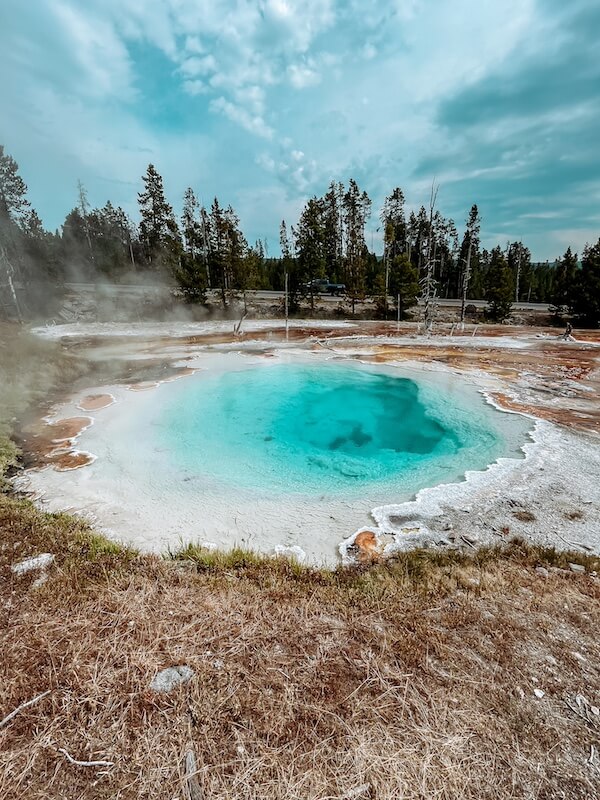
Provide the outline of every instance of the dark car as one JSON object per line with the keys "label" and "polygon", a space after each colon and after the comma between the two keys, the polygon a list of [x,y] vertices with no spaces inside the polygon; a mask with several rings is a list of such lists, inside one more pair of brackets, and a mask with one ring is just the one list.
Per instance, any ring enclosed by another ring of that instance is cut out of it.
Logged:
{"label": "dark car", "polygon": [[346,292],[346,288],[345,284],[332,283],[327,279],[316,279],[306,285],[307,291],[316,294],[327,294],[339,296]]}

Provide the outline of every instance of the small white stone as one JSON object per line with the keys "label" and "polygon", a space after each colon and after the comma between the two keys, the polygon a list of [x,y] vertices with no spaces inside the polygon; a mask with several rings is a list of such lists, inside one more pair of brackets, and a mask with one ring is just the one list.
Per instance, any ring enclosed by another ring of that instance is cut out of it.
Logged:
{"label": "small white stone", "polygon": [[535,688],[534,691],[535,696],[539,699],[541,699],[545,696],[545,692],[542,690],[538,688]]}
{"label": "small white stone", "polygon": [[170,667],[163,670],[156,674],[149,687],[157,692],[164,693],[169,692],[180,685],[188,682],[194,676],[194,671],[189,667],[181,664],[180,666]]}
{"label": "small white stone", "polygon": [[54,562],[55,556],[49,553],[43,553],[37,556],[29,558],[21,562],[14,564],[11,568],[13,573],[21,575],[34,570],[44,569]]}

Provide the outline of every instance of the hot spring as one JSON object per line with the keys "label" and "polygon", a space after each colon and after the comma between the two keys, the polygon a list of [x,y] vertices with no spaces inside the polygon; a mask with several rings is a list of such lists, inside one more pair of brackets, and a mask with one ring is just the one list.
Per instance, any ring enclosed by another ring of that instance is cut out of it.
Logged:
{"label": "hot spring", "polygon": [[405,377],[340,364],[292,364],[288,363],[201,377],[173,391],[155,420],[167,468],[188,470],[189,476],[227,482],[230,486],[272,493],[286,492],[319,495],[325,492],[351,494],[374,486],[409,493],[441,479],[458,478],[467,469],[486,466],[504,451],[504,439],[500,427],[490,424],[498,414],[484,404],[480,398],[459,397],[454,393]]}
{"label": "hot spring", "polygon": [[520,458],[530,423],[520,416],[496,411],[468,380],[443,372],[371,365],[282,353],[273,359],[233,353],[204,356],[194,376],[163,384],[150,391],[133,393],[117,388],[117,404],[96,413],[95,424],[83,433],[77,446],[98,456],[91,466],[54,478],[46,477],[45,491],[52,494],[52,480],[70,505],[91,514],[98,525],[117,537],[160,552],[191,542],[210,542],[225,549],[237,544],[270,553],[276,545],[300,546],[312,562],[334,563],[338,542],[369,522],[373,507],[410,500],[420,489],[464,480],[466,471],[483,470],[501,457]]}

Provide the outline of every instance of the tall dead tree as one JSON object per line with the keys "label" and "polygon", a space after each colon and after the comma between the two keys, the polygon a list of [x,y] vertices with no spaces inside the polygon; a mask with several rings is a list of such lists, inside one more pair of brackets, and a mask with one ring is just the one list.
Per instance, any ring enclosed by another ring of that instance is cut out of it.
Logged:
{"label": "tall dead tree", "polygon": [[437,288],[435,278],[435,246],[433,224],[433,220],[435,207],[439,186],[436,186],[435,179],[432,183],[429,207],[429,231],[427,247],[427,253],[424,274],[420,281],[421,290],[421,295],[420,300],[423,307],[423,319],[425,332],[429,334],[431,333],[437,306],[436,298],[437,294]]}
{"label": "tall dead tree", "polygon": [[[0,300],[3,300],[3,306],[7,309],[12,306],[19,322],[23,322],[23,317],[14,281],[14,268],[4,248],[0,246]],[[2,295],[2,285],[8,287],[8,297],[5,301]]]}
{"label": "tall dead tree", "polygon": [[78,190],[78,206],[81,217],[83,221],[85,234],[90,254],[90,260],[94,263],[94,253],[91,239],[89,221],[89,203],[86,190],[81,180],[78,180],[77,186]]}
{"label": "tall dead tree", "polygon": [[464,329],[464,322],[467,297],[469,289],[474,266],[477,267],[479,263],[479,243],[480,221],[478,206],[475,203],[471,208],[466,223],[465,231],[460,251],[460,263],[462,263],[462,268],[460,285],[461,305],[460,323]]}
{"label": "tall dead tree", "polygon": [[471,274],[471,265],[472,241],[470,238],[468,246],[468,250],[465,264],[462,275],[461,307],[460,320],[461,325],[464,325],[466,303],[467,295]]}

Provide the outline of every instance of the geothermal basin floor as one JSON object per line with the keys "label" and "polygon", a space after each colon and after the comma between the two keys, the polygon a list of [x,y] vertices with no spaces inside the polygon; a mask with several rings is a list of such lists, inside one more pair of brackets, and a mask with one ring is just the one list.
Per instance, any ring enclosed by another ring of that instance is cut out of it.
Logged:
{"label": "geothermal basin floor", "polygon": [[363,494],[326,491],[320,496],[293,493],[278,497],[259,496],[247,487],[218,486],[193,493],[193,474],[173,483],[165,504],[163,491],[167,479],[158,453],[132,481],[107,469],[113,442],[131,429],[132,419],[139,419],[171,388],[158,369],[156,379],[90,386],[65,396],[39,424],[30,442],[38,462],[15,480],[16,489],[31,492],[45,510],[70,510],[85,515],[101,532],[145,550],[174,551],[189,543],[228,549],[236,544],[264,552],[287,553],[309,562],[331,566],[366,556],[360,542],[368,541],[368,556],[416,546],[471,548],[520,536],[530,541],[588,552],[600,552],[600,470],[599,345],[591,335],[587,341],[563,342],[551,331],[503,328],[479,329],[477,335],[416,337],[410,328],[382,324],[296,321],[286,334],[278,321],[245,321],[243,336],[233,336],[231,322],[175,325],[67,325],[38,330],[39,335],[56,338],[85,358],[168,366],[168,380],[182,385],[200,372],[228,365],[238,369],[275,363],[348,364],[400,375],[419,375],[426,381],[486,394],[488,402],[513,413],[531,432],[522,436],[522,452],[478,467],[445,483],[420,487],[416,497],[385,486],[370,487]]}

